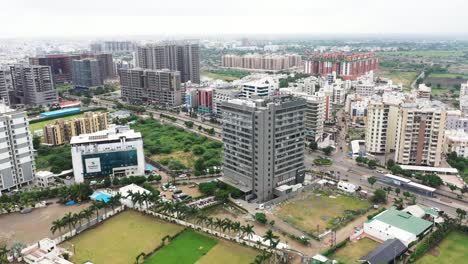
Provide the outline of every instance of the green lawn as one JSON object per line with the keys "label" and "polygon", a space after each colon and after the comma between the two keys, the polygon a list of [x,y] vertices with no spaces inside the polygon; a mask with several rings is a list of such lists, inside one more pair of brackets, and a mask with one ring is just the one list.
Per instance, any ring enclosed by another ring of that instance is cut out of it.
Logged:
{"label": "green lawn", "polygon": [[352,196],[342,195],[336,195],[334,199],[325,193],[319,194],[311,191],[301,194],[282,204],[276,208],[276,214],[282,219],[310,233],[317,234],[317,225],[319,228],[319,234],[325,230],[338,226],[341,220],[337,217],[343,217],[348,212],[360,210],[364,213],[370,206],[370,203],[366,200],[362,200]]}
{"label": "green lawn", "polygon": [[348,242],[346,246],[337,250],[330,258],[333,259],[338,260],[346,264],[351,263],[356,263],[356,259],[357,260],[366,255],[379,246],[380,244],[368,238],[364,238],[356,242]]}
{"label": "green lawn", "polygon": [[213,248],[201,259],[195,263],[200,264],[210,264],[215,263],[230,264],[247,263],[251,263],[259,253],[255,250],[251,248],[245,247],[236,243],[224,241],[219,241],[217,245]]}
{"label": "green lawn", "polygon": [[437,263],[442,264],[446,264],[467,263],[465,262],[468,258],[468,252],[467,248],[468,242],[468,235],[457,231],[453,231],[436,247],[432,249],[424,256],[415,263],[420,264],[430,264]]}
{"label": "green lawn", "polygon": [[143,252],[147,253],[150,252],[160,245],[162,238],[167,235],[173,235],[182,230],[182,227],[158,220],[152,217],[143,215],[134,211],[126,211],[106,221],[99,226],[83,233],[71,239],[69,243],[65,242],[62,246],[70,248],[70,243],[73,245],[76,252],[71,261],[78,264],[84,263],[88,260],[96,264],[104,264],[108,263],[117,264],[123,264],[134,263],[136,256]]}
{"label": "green lawn", "polygon": [[210,70],[202,70],[201,75],[212,79],[218,79],[226,81],[231,81],[243,78],[244,77],[249,75],[250,73],[247,71],[238,70],[234,69],[214,69]]}
{"label": "green lawn", "polygon": [[60,118],[43,121],[32,124],[29,125],[30,129],[31,132],[34,133],[34,131],[38,130],[42,130],[44,126],[45,126],[50,123],[55,123],[56,120],[61,119],[66,120],[70,120],[81,117],[85,114],[81,113],[78,113],[80,114],[69,115],[71,116],[60,117]]}
{"label": "green lawn", "polygon": [[459,79],[464,79],[468,78],[468,75],[464,74],[450,73],[432,73],[427,77],[434,78],[442,78]]}
{"label": "green lawn", "polygon": [[195,263],[210,251],[218,242],[215,238],[210,237],[190,230],[186,230],[167,245],[158,251],[152,256],[148,258],[145,262],[149,264],[155,263],[176,264],[191,264]]}
{"label": "green lawn", "polygon": [[402,71],[390,69],[382,69],[380,73],[378,74],[379,76],[391,79],[393,82],[393,84],[397,85],[400,83],[404,84],[403,85],[405,90],[410,90],[411,88],[411,83],[415,80],[418,75],[418,71]]}

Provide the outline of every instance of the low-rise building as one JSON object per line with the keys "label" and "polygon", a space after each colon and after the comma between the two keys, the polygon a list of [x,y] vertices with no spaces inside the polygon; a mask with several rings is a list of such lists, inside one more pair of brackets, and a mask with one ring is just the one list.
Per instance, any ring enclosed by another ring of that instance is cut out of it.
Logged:
{"label": "low-rise building", "polygon": [[53,173],[49,171],[40,171],[36,172],[36,186],[46,188],[54,186],[56,184],[55,177],[54,173]]}
{"label": "low-rise building", "polygon": [[69,256],[73,255],[72,253],[58,246],[55,241],[49,238],[45,238],[34,244],[28,247],[24,248],[21,252],[24,262],[31,264],[74,264],[66,259],[62,256],[66,254]]}
{"label": "low-rise building", "polygon": [[431,87],[427,86],[424,84],[419,84],[419,85],[416,92],[416,97],[419,99],[425,99],[430,100],[431,96]]}
{"label": "low-rise building", "polygon": [[468,158],[468,133],[462,130],[446,130],[445,133],[445,153],[457,152],[457,156],[461,157]]}
{"label": "low-rise building", "polygon": [[269,77],[266,77],[259,80],[254,81],[246,83],[242,85],[240,97],[247,98],[251,98],[256,96],[259,97],[267,97],[271,95],[276,91],[279,89],[279,85],[278,81],[274,79]]}
{"label": "low-rise building", "polygon": [[364,223],[364,233],[372,238],[383,242],[389,239],[398,239],[406,246],[428,234],[432,229],[434,223],[412,215],[406,212],[400,211],[392,207]]}
{"label": "low-rise building", "polygon": [[70,144],[71,144],[72,159],[75,182],[83,182],[86,180],[109,176],[118,177],[144,175],[144,169],[145,163],[144,158],[142,134],[134,131],[127,126],[111,126],[109,129],[90,134],[84,134],[72,137]]}

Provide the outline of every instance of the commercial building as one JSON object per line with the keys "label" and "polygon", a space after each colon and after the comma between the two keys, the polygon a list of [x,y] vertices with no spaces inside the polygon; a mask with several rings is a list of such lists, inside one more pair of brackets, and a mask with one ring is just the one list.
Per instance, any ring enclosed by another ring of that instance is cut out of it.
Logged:
{"label": "commercial building", "polygon": [[301,56],[296,54],[276,55],[247,54],[242,56],[236,55],[223,55],[221,59],[221,66],[224,67],[233,68],[250,69],[259,70],[278,71],[301,66],[302,62]]}
{"label": "commercial building", "polygon": [[202,113],[211,113],[213,110],[213,89],[207,88],[209,89],[197,89],[197,104],[198,102],[197,112]]}
{"label": "commercial building", "polygon": [[397,210],[393,207],[379,214],[370,220],[364,223],[364,233],[379,241],[385,241],[389,239],[398,239],[406,246],[428,234],[432,230],[433,223],[405,212]]}
{"label": "commercial building", "polygon": [[266,77],[261,79],[245,83],[242,85],[240,97],[247,98],[263,97],[267,97],[274,94],[279,88],[279,84],[277,80],[274,79],[269,77]]}
{"label": "commercial building", "polygon": [[185,94],[185,90],[181,87],[180,74],[178,71],[172,71],[167,69],[163,70],[157,70],[137,68],[133,69],[121,69],[119,73],[120,77],[122,99],[128,102],[135,103],[140,103],[145,102],[157,105],[163,107],[171,107],[183,104]]}
{"label": "commercial building", "polygon": [[3,104],[0,104],[0,128],[2,132],[0,136],[0,193],[6,191],[19,188],[22,186],[32,184],[35,178],[35,166],[33,152],[32,137],[30,132],[26,114],[25,112],[14,111]]}
{"label": "commercial building", "polygon": [[72,66],[73,72],[72,77],[73,83],[75,87],[86,88],[93,88],[98,86],[103,85],[103,76],[101,72],[101,68],[98,60],[94,59],[83,59],[79,60],[72,60]]}
{"label": "commercial building", "polygon": [[184,83],[190,81],[193,83],[200,83],[200,52],[198,44],[184,43],[179,44],[149,44],[145,46],[138,46],[136,54],[136,66],[146,69],[153,69],[158,70],[165,69],[169,69],[173,71],[179,71],[180,73],[181,82]]}
{"label": "commercial building", "polygon": [[213,113],[218,116],[222,116],[221,104],[224,102],[237,97],[241,94],[239,89],[215,89],[213,92]]}
{"label": "commercial building", "polygon": [[51,145],[60,145],[70,143],[72,137],[82,134],[88,134],[107,129],[108,127],[108,120],[107,113],[98,113],[86,112],[83,117],[70,120],[66,120],[60,119],[55,121],[55,123],[47,124],[43,129],[43,143]]}
{"label": "commercial building", "polygon": [[29,58],[29,64],[34,65],[49,66],[51,69],[53,80],[55,84],[61,84],[70,83],[72,80],[72,60],[80,60],[80,55],[53,54],[55,55],[49,55],[37,57],[33,57]]}
{"label": "commercial building", "polygon": [[447,154],[452,152],[456,152],[457,156],[461,157],[468,158],[468,133],[462,130],[446,130],[445,133],[445,142],[444,149]]}
{"label": "commercial building", "polygon": [[12,78],[12,82],[13,90],[10,97],[10,105],[21,104],[32,106],[49,106],[58,103],[58,94],[54,87],[54,86],[51,70],[52,69],[48,66],[26,65],[16,65],[10,66],[10,70]]}
{"label": "commercial building", "polygon": [[442,158],[444,133],[445,129],[446,111],[444,106],[441,102],[424,100],[411,103],[403,103],[400,107],[397,120],[396,137],[395,160],[397,163],[405,165],[414,165],[439,166]]}
{"label": "commercial building", "polygon": [[462,83],[461,86],[459,97],[460,109],[463,113],[468,115],[468,80],[467,83]]}
{"label": "commercial building", "polygon": [[446,124],[445,129],[448,130],[460,130],[460,129],[468,133],[468,115],[463,113],[459,110],[448,110],[447,113]]}
{"label": "commercial building", "polygon": [[233,99],[222,103],[223,121],[224,161],[223,167],[224,180],[238,188],[247,195],[246,199],[256,199],[259,203],[274,198],[274,189],[282,185],[291,185],[304,182],[304,116],[306,109],[306,103],[304,99],[298,99],[291,96],[281,96],[276,98],[251,100],[245,99]]}
{"label": "commercial building", "polygon": [[375,84],[372,82],[360,82],[355,86],[356,88],[356,95],[360,96],[361,97],[369,97],[375,94]]}
{"label": "commercial building", "polygon": [[334,72],[343,79],[348,80],[354,80],[361,76],[365,75],[370,72],[378,69],[378,59],[375,53],[366,53],[346,54],[339,52],[334,52],[330,53],[318,53],[311,56],[309,60],[305,61],[305,65],[304,72],[307,74],[325,76]]}
{"label": "commercial building", "polygon": [[84,134],[72,137],[70,144],[71,144],[72,159],[75,182],[79,183],[88,180],[107,176],[120,177],[144,175],[144,164],[145,166],[143,147],[143,141],[140,133],[132,130],[127,126],[111,126],[109,129],[90,134]]}

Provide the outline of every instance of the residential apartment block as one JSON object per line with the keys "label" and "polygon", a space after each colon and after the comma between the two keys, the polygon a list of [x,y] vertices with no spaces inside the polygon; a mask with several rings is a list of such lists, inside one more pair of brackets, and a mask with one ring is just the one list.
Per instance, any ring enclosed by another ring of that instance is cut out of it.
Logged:
{"label": "residential apartment block", "polygon": [[0,102],[2,102],[4,104],[9,105],[10,98],[9,97],[9,92],[11,89],[11,77],[8,71],[0,69]]}
{"label": "residential apartment block", "polygon": [[75,136],[97,132],[108,128],[108,118],[107,113],[100,113],[86,112],[83,117],[71,120],[67,120],[59,119],[55,123],[47,124],[43,129],[43,143],[51,145],[60,145],[70,143],[72,137]]}
{"label": "residential apartment block", "polygon": [[304,182],[304,116],[306,109],[306,103],[304,99],[298,99],[291,96],[274,97],[276,98],[251,100],[247,99],[233,99],[222,103],[223,121],[224,161],[223,167],[224,180],[238,188],[247,195],[247,199],[256,199],[259,203],[274,198],[274,190],[281,185],[291,185]]}
{"label": "residential apartment block", "polygon": [[16,189],[22,186],[32,184],[35,178],[35,165],[34,161],[32,139],[27,118],[25,112],[14,111],[3,104],[0,104],[0,176],[0,192]]}
{"label": "residential apartment block", "polygon": [[395,157],[395,161],[400,164],[407,165],[423,165],[436,167],[440,165],[443,149],[444,136],[446,117],[446,111],[444,105],[437,101],[428,101],[424,100],[411,103],[403,103],[398,112]]}
{"label": "residential apartment block", "polygon": [[198,44],[183,43],[179,44],[149,44],[145,46],[138,46],[136,54],[136,66],[146,69],[154,69],[156,70],[167,69],[180,72],[180,78],[182,83],[190,81],[193,83],[200,83],[200,52]]}
{"label": "residential apartment block", "polygon": [[247,54],[242,56],[236,55],[223,55],[221,61],[221,67],[249,69],[262,70],[278,71],[301,66],[302,62],[301,56],[296,54],[276,55]]}
{"label": "residential apartment block", "polygon": [[122,69],[119,71],[121,87],[122,99],[128,102],[135,103],[140,103],[144,102],[154,104],[163,107],[171,107],[183,104],[185,94],[185,90],[181,87],[180,74],[178,71],[145,69],[139,68],[133,69]]}
{"label": "residential apartment block", "polygon": [[446,154],[448,154],[452,152],[456,152],[457,156],[461,157],[468,158],[468,133],[462,130],[446,130],[445,133],[445,145],[444,150]]}
{"label": "residential apartment block", "polygon": [[47,106],[58,103],[58,94],[54,87],[52,72],[50,66],[24,65],[16,65],[10,66],[10,70],[12,79],[12,86],[13,90],[10,97],[10,105],[21,104],[32,106]]}

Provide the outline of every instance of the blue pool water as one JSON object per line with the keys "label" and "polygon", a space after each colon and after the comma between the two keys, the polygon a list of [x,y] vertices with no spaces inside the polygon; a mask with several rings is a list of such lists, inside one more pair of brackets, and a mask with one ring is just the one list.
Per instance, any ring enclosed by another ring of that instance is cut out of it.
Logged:
{"label": "blue pool water", "polygon": [[92,200],[101,201],[106,203],[110,201],[109,200],[111,196],[108,194],[97,191],[95,191],[90,197]]}
{"label": "blue pool water", "polygon": [[145,171],[155,171],[156,169],[153,165],[146,163],[145,166]]}

